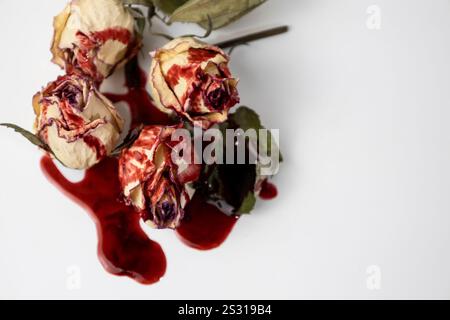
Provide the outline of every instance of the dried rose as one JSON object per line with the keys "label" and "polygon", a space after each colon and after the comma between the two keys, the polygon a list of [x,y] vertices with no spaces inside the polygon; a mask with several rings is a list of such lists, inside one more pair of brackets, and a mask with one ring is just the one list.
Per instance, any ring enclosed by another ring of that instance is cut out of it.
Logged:
{"label": "dried rose", "polygon": [[199,41],[193,38],[186,37],[176,39],[170,42],[162,48],[152,53],[153,58],[150,73],[150,78],[152,93],[158,107],[166,113],[174,113],[183,117],[202,127],[207,128],[216,123],[220,123],[226,120],[230,109],[239,102],[238,92],[236,88],[238,80],[232,77],[228,67],[229,57],[219,48]]}
{"label": "dried rose", "polygon": [[184,207],[193,195],[193,190],[189,187],[189,183],[196,181],[200,174],[201,166],[193,164],[179,163],[175,164],[172,159],[172,149],[174,145],[170,138],[176,127],[148,126],[143,129],[138,138],[130,148],[123,150],[119,162],[119,176],[125,201],[136,208],[140,213],[144,221],[151,227],[160,229],[167,228],[176,229],[184,216]]}
{"label": "dried rose", "polygon": [[86,169],[94,165],[109,155],[117,143],[123,128],[123,121],[111,102],[97,90],[92,81],[84,77],[72,74],[59,77],[56,81],[50,83],[33,97],[33,105],[36,115],[35,130],[40,139],[45,142],[53,153],[65,166],[75,169]]}
{"label": "dried rose", "polygon": [[53,43],[51,49],[53,56],[52,61],[64,68],[69,72],[80,72],[99,82],[110,75],[118,65],[121,65],[137,53],[140,43],[134,32],[134,19],[132,15],[120,0],[72,0],[66,7],[62,13],[55,17]]}

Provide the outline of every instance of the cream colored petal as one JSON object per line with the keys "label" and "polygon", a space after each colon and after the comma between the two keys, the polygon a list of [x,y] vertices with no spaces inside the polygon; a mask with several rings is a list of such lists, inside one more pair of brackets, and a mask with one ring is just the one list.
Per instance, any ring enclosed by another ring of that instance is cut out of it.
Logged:
{"label": "cream colored petal", "polygon": [[[97,138],[99,142],[105,149],[107,155],[111,153],[118,141],[123,127],[123,121],[110,101],[95,89],[88,89],[93,87],[83,78],[72,75],[52,83],[40,93],[34,97],[35,111],[37,115],[36,126],[37,130],[46,141],[50,148],[58,159],[69,168],[78,169],[85,169],[90,167],[102,160],[94,149],[84,142],[84,137],[89,135]],[[55,96],[50,95],[52,88],[58,88],[67,84],[67,82],[83,90],[83,99],[86,103],[82,112],[76,109],[72,109],[84,122],[83,126],[67,129],[62,125],[63,117],[60,107],[59,99]],[[45,97],[45,105],[41,102],[43,94]]]}
{"label": "cream colored petal", "polygon": [[109,40],[104,43],[100,49],[97,54],[98,59],[106,64],[113,65],[124,58],[128,50],[128,46],[119,41],[115,40]]}
{"label": "cream colored petal", "polygon": [[134,30],[134,19],[130,12],[124,6],[122,0],[77,0],[73,3],[74,9],[79,16],[83,27],[87,29],[81,29],[81,31],[88,31],[92,32],[99,31],[114,27],[119,27],[127,29],[131,32]]}
{"label": "cream colored petal", "polygon": [[223,56],[228,58],[227,54],[223,50],[218,47],[208,44],[192,37],[180,37],[182,38],[177,38],[169,42],[158,51],[164,51],[170,55],[175,55],[188,50],[191,48],[200,48],[208,50],[216,51]]}
{"label": "cream colored petal", "polygon": [[182,112],[182,107],[173,92],[168,85],[162,73],[159,63],[153,59],[150,74],[150,84],[152,95],[156,103],[156,106],[162,111],[166,113],[172,113],[172,109],[178,112]]}
{"label": "cream colored petal", "polygon": [[60,48],[60,43],[62,35],[70,15],[70,5],[67,5],[63,11],[63,12],[54,18],[53,27],[54,25],[54,34],[51,47],[51,51],[53,56],[52,58],[52,62],[62,67],[65,65],[63,52]]}
{"label": "cream colored petal", "polygon": [[229,112],[226,111],[219,113],[211,113],[200,116],[194,117],[192,121],[193,121],[194,125],[199,126],[205,129],[207,129],[213,124],[217,123],[221,123],[227,120],[228,118],[228,113]]}
{"label": "cream colored petal", "polygon": [[109,123],[113,125],[115,130],[121,133],[123,129],[124,125],[124,121],[117,111],[117,110],[110,100],[108,99],[102,94],[95,89],[90,92],[85,108],[82,113],[85,118],[91,121],[98,119],[105,119]]}
{"label": "cream colored petal", "polygon": [[146,225],[153,229],[158,229],[158,227],[153,221],[149,220],[145,221]]}
{"label": "cream colored petal", "polygon": [[133,189],[130,193],[130,199],[132,204],[137,208],[141,210],[144,210],[145,208],[145,197],[141,186],[139,184],[139,186]]}
{"label": "cream colored petal", "polygon": [[70,15],[63,32],[61,38],[60,48],[73,48],[73,44],[78,44],[77,32],[81,32],[87,35],[96,32],[118,27],[128,29],[132,34],[134,30],[134,19],[130,12],[125,8],[120,0],[77,0],[72,2],[70,8]]}
{"label": "cream colored petal", "polygon": [[90,135],[97,138],[98,139],[100,143],[102,143],[105,148],[107,156],[108,155],[109,155],[117,145],[120,135],[120,133],[109,123],[104,124],[98,127],[94,130],[90,132]]}
{"label": "cream colored petal", "polygon": [[84,143],[83,140],[78,140],[69,144],[65,139],[59,137],[57,131],[56,124],[46,128],[48,135],[48,139],[47,143],[55,155],[63,164],[69,168],[76,169],[84,169],[94,166],[98,161],[96,152]]}
{"label": "cream colored petal", "polygon": [[40,102],[42,98],[42,94],[40,91],[33,96],[32,101],[33,109],[36,116],[39,117],[41,113],[41,107],[42,109]]}

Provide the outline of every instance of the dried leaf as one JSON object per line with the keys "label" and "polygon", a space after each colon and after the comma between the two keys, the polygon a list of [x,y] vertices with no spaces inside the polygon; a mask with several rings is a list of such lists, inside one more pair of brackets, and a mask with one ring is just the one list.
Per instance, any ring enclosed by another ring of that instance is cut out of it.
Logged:
{"label": "dried leaf", "polygon": [[239,215],[246,214],[250,214],[254,208],[256,204],[256,198],[254,192],[249,192],[243,201],[243,202],[238,212]]}
{"label": "dried leaf", "polygon": [[256,182],[257,172],[256,165],[248,164],[243,165],[233,164],[217,164],[205,166],[202,176],[197,186],[197,191],[201,193],[206,198],[209,203],[214,205],[227,215],[237,215],[250,213],[251,209],[251,196],[248,194],[254,194],[254,187]]}
{"label": "dried leaf", "polygon": [[25,129],[22,128],[14,124],[8,123],[0,123],[0,126],[6,127],[12,129],[16,132],[20,134],[24,137],[30,142],[34,145],[37,146],[50,154],[50,155],[64,166],[66,166],[62,161],[58,159],[54,153],[45,142],[42,141],[39,137]]}
{"label": "dried leaf", "polygon": [[210,17],[213,23],[213,28],[216,29],[220,28],[238,19],[252,10],[265,2],[267,0],[190,0],[174,11],[170,18],[170,22],[190,22],[197,23],[201,26],[206,29],[208,28],[208,16]]}
{"label": "dried leaf", "polygon": [[167,14],[171,14],[178,8],[185,4],[188,0],[155,0],[153,1],[156,7],[162,11]]}
{"label": "dried leaf", "polygon": [[[262,124],[259,115],[255,111],[247,107],[243,106],[238,109],[232,114],[230,116],[230,121],[234,122],[237,126],[245,131],[252,129],[256,130],[258,135],[258,139],[260,138],[259,133],[259,129],[266,129]],[[268,155],[272,155],[272,152],[278,152],[280,157],[280,162],[282,162],[283,158],[278,146],[276,146],[276,150],[272,150],[272,140],[273,138],[269,130],[268,132],[267,141],[263,141],[262,146],[266,150],[260,150]]]}
{"label": "dried leaf", "polygon": [[135,20],[136,33],[137,32],[142,38],[145,28],[146,22],[146,18],[144,14],[140,8],[130,7],[130,10]]}
{"label": "dried leaf", "polygon": [[[256,164],[248,164],[219,164],[205,165],[202,175],[196,186],[197,191],[201,193],[208,202],[216,206],[224,213],[228,215],[239,215],[251,213],[256,203],[255,187],[259,174],[260,167]],[[227,145],[224,131],[227,129],[241,129],[245,131],[251,129],[258,131],[264,129],[259,116],[256,112],[247,107],[240,107],[234,113],[230,114],[228,120],[220,125],[219,128],[225,136],[224,149]],[[267,144],[262,144],[262,147],[267,149],[266,154],[271,154],[271,152],[279,152],[279,146],[270,146],[272,137],[268,133],[267,140]],[[276,151],[271,148],[276,147]],[[258,133],[258,139],[261,139]]]}
{"label": "dried leaf", "polygon": [[123,0],[124,5],[140,5],[148,7],[152,7],[154,1],[152,0]]}
{"label": "dried leaf", "polygon": [[32,133],[14,124],[6,123],[0,123],[0,126],[3,126],[12,129],[16,132],[20,134],[24,137],[30,142],[36,146],[48,151],[48,147],[39,137]]}

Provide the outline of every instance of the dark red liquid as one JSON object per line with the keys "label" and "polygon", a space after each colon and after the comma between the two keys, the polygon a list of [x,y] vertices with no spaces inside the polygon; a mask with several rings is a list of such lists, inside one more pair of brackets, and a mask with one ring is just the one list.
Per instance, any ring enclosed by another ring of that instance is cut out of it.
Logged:
{"label": "dark red liquid", "polygon": [[147,77],[144,71],[140,69],[137,59],[134,59],[126,65],[125,71],[126,77],[126,82],[125,84],[128,90],[127,94],[121,94],[121,95],[109,93],[104,94],[114,103],[123,102],[128,103],[131,115],[131,129],[141,124],[150,125],[160,125],[171,124],[172,121],[168,115],[160,111],[154,104],[146,88]]}
{"label": "dark red liquid", "polygon": [[78,183],[72,183],[63,176],[50,158],[46,156],[41,159],[41,168],[50,181],[57,185],[64,193],[89,211],[96,225],[99,238],[98,253],[100,260],[105,269],[112,274],[128,276],[144,284],[156,283],[165,274],[166,266],[166,259],[163,251],[159,244],[149,239],[140,226],[140,216],[131,208],[124,205],[119,199],[121,193],[117,172],[117,160],[113,158],[108,158],[86,172],[84,180]]}
{"label": "dark red liquid", "polygon": [[[120,200],[121,191],[118,179],[118,160],[110,157],[87,171],[84,180],[78,183],[73,183],[67,180],[61,173],[50,158],[46,156],[41,160],[41,168],[46,176],[69,197],[88,210],[96,224],[99,239],[98,248],[99,259],[106,270],[115,275],[127,276],[143,284],[151,284],[156,282],[165,274],[166,266],[166,259],[163,251],[159,244],[149,239],[140,226],[140,216],[130,207],[124,205]],[[224,214],[215,207],[205,203],[200,197],[195,197],[186,208],[186,217],[176,232],[185,244],[193,248],[201,250],[206,250],[218,247],[225,241],[238,219]],[[146,80],[145,73],[140,70],[136,59],[127,65],[126,73],[128,93],[123,95],[106,94],[114,102],[124,101],[129,104],[132,117],[132,127],[142,124],[170,124],[171,119],[156,108],[145,88]]]}
{"label": "dark red liquid", "polygon": [[89,136],[85,136],[83,140],[88,146],[94,150],[97,156],[97,159],[101,159],[105,157],[107,152],[104,145],[101,143],[99,139],[91,135],[87,135]]}
{"label": "dark red liquid", "polygon": [[275,185],[266,180],[262,185],[262,188],[259,195],[260,197],[261,198],[265,200],[271,200],[278,196],[278,191]]}
{"label": "dark red liquid", "polygon": [[232,230],[238,218],[234,216],[227,216],[213,205],[207,204],[200,196],[194,196],[190,203],[186,206],[185,217],[177,231],[177,233],[182,241],[189,246],[201,250],[208,250],[213,249],[219,246],[225,241]]}

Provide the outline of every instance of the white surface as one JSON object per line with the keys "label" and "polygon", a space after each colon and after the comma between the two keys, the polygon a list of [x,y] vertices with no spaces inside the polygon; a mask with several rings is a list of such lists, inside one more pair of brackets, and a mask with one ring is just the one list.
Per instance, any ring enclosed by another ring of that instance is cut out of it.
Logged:
{"label": "white surface", "polygon": [[[233,25],[218,32],[214,38],[223,39],[246,31],[288,23],[293,28],[288,35],[238,48],[233,55],[232,69],[241,79],[240,88],[242,103],[257,108],[268,127],[280,129],[285,162],[277,179],[280,195],[274,202],[260,202],[255,213],[239,222],[227,242],[219,249],[209,252],[199,252],[186,247],[168,230],[151,235],[164,247],[168,262],[166,277],[154,286],[142,286],[129,279],[111,276],[103,270],[96,256],[97,236],[89,216],[46,181],[38,166],[41,154],[20,137],[5,129],[0,129],[0,298],[145,298],[150,299],[257,298],[450,298],[450,125],[450,2],[446,0],[377,0],[312,0],[306,1],[270,0],[267,4]],[[1,122],[8,121],[30,128],[33,121],[31,97],[38,89],[62,72],[50,62],[49,45],[52,33],[52,17],[63,8],[65,1],[46,0],[21,2],[0,0],[2,47],[0,54]],[[382,30],[369,30],[366,25],[368,7],[374,3],[382,9]],[[379,266],[381,273],[381,290],[368,290],[366,269],[372,265]],[[81,288],[73,291],[67,285],[71,266],[77,266],[81,272]],[[175,26],[180,34],[201,30],[195,27]],[[151,49],[161,44],[161,40],[150,38]],[[109,82],[122,83],[121,74]]]}

